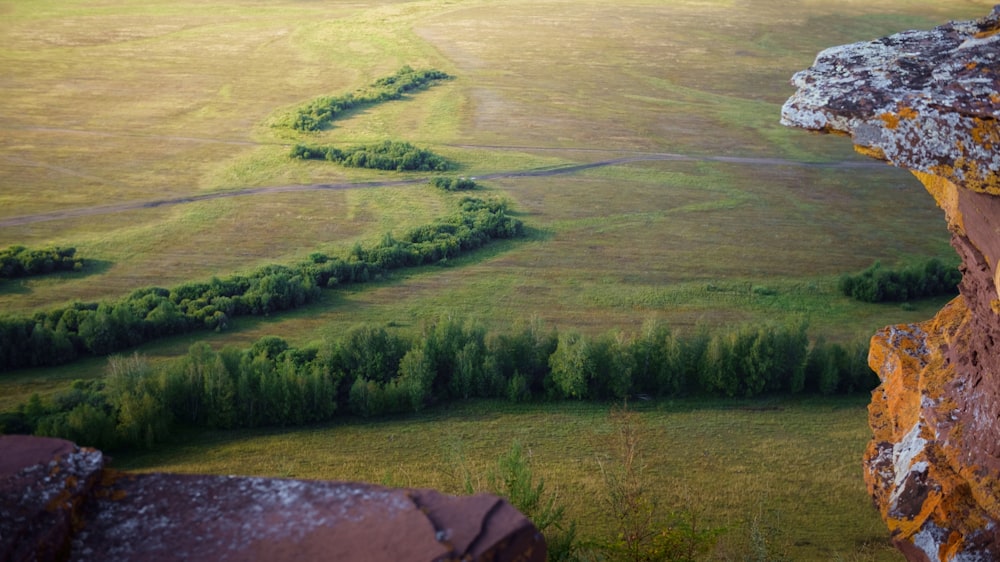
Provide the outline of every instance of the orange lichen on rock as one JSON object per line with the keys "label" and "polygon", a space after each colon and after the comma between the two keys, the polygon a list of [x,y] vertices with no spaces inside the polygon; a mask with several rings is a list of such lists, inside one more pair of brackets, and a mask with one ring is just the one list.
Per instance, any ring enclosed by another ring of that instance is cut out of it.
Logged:
{"label": "orange lichen on rock", "polygon": [[1000,44],[995,37],[1000,24],[1000,6],[988,16],[976,21],[951,23],[926,32],[905,32],[877,40],[827,49],[818,55],[812,67],[793,76],[792,82],[799,89],[782,107],[781,123],[811,130],[849,134],[864,154],[874,154],[896,166],[946,177],[968,189],[985,192],[999,187],[996,178],[1000,171],[1000,154],[996,140],[1000,109],[995,96],[1000,90]]}
{"label": "orange lichen on rock", "polygon": [[995,119],[984,119],[978,118],[974,120],[974,124],[970,131],[973,140],[985,148],[992,148],[1000,144],[1000,127]]}
{"label": "orange lichen on rock", "polygon": [[782,107],[783,124],[819,131],[834,130],[851,135],[856,151],[913,172],[944,212],[956,251],[963,262],[960,295],[927,322],[886,327],[872,338],[869,360],[882,382],[872,395],[868,418],[874,436],[864,456],[866,484],[891,533],[892,540],[908,560],[1000,560],[1000,35],[1000,9],[997,5],[989,16],[976,21],[950,23],[926,32],[911,31],[868,42],[831,48],[819,53],[813,66],[792,78],[799,91]]}
{"label": "orange lichen on rock", "polygon": [[876,425],[894,441],[911,429],[918,422],[920,409],[920,382],[919,378],[924,366],[925,354],[922,350],[926,345],[926,335],[919,325],[914,324],[889,327],[873,337],[869,352],[869,365],[878,373],[892,373],[896,376],[884,378],[880,396],[884,404],[885,412],[879,411],[878,421],[872,419],[872,425]]}
{"label": "orange lichen on rock", "polygon": [[885,153],[879,147],[868,146],[854,145],[854,150],[860,154],[876,159],[885,161],[887,159]]}
{"label": "orange lichen on rock", "polygon": [[879,118],[885,122],[885,127],[889,129],[896,129],[899,123],[900,116],[891,112],[886,112],[879,115]]}
{"label": "orange lichen on rock", "polygon": [[933,196],[938,206],[944,211],[949,228],[954,233],[964,235],[965,231],[963,218],[959,207],[958,186],[943,177],[916,171],[911,171],[921,182],[929,193]]}
{"label": "orange lichen on rock", "polygon": [[1000,194],[1000,175],[982,167],[977,162],[963,157],[954,159],[954,164],[940,164],[929,168],[929,173],[948,179],[956,183],[960,183],[964,189],[977,192],[997,195]]}
{"label": "orange lichen on rock", "polygon": [[978,498],[984,494],[992,494],[995,490],[982,490],[974,470],[962,465],[947,439],[954,436],[949,425],[957,406],[948,394],[954,370],[947,357],[950,349],[959,344],[972,316],[963,298],[957,297],[928,322],[886,327],[873,337],[869,357],[870,366],[877,371],[883,384],[874,391],[868,416],[874,437],[865,453],[868,463],[864,478],[895,542],[911,543],[929,529],[948,530],[947,538],[938,548],[939,560],[951,560],[957,553],[967,551],[970,544],[980,541],[998,515]]}
{"label": "orange lichen on rock", "polygon": [[988,38],[997,34],[1000,33],[1000,26],[997,26],[975,33],[974,36],[977,39],[983,39]]}
{"label": "orange lichen on rock", "polygon": [[919,116],[919,112],[915,109],[911,107],[907,106],[903,106],[899,111],[900,118],[907,119],[915,119]]}

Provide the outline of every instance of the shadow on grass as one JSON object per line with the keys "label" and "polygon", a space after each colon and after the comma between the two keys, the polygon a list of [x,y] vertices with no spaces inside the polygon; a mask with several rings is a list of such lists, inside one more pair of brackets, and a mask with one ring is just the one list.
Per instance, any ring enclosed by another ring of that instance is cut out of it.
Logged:
{"label": "shadow on grass", "polygon": [[104,260],[86,259],[82,269],[78,271],[59,271],[45,274],[21,277],[10,279],[0,278],[0,295],[18,295],[32,293],[30,282],[37,280],[54,280],[58,282],[84,278],[105,273],[109,271],[114,262]]}
{"label": "shadow on grass", "polygon": [[314,132],[319,133],[324,133],[332,131],[337,128],[336,121],[343,121],[355,117],[369,114],[374,106],[373,104],[364,104],[340,111],[335,119],[325,122]]}
{"label": "shadow on grass", "polygon": [[107,260],[85,259],[83,268],[79,271],[67,272],[64,276],[69,279],[72,279],[88,277],[92,275],[103,274],[110,270],[115,263]]}
{"label": "shadow on grass", "polygon": [[[334,119],[324,122],[319,128],[314,131],[302,131],[293,129],[297,133],[324,133],[332,131],[337,128],[336,122],[343,121],[356,117],[369,115],[371,111],[381,105],[396,102],[401,102],[412,101],[415,97],[411,94],[404,94],[396,99],[387,100],[379,102],[373,102],[361,103],[350,108],[339,111]],[[424,87],[415,91],[423,91]],[[292,111],[293,117],[295,112]]]}
{"label": "shadow on grass", "polygon": [[[527,402],[513,403],[497,399],[474,399],[454,402],[438,402],[419,412],[409,412],[363,417],[342,410],[328,421],[289,426],[262,426],[254,428],[212,429],[183,426],[176,426],[169,439],[150,450],[114,450],[115,468],[126,470],[146,470],[163,465],[199,464],[204,461],[206,450],[215,450],[226,456],[225,450],[255,448],[254,441],[279,436],[310,441],[309,436],[333,434],[341,430],[348,434],[360,429],[391,439],[400,433],[440,434],[442,444],[457,440],[467,442],[479,438],[464,424],[495,421],[512,415],[524,420],[537,420],[538,424],[550,423],[555,416],[568,416],[580,419],[601,433],[600,425],[604,423],[610,411],[621,406],[621,402],[601,401],[556,401],[534,400]],[[867,403],[867,395],[822,397],[812,396],[776,396],[766,400],[745,400],[733,398],[690,397],[627,403],[629,409],[643,415],[696,414],[700,412],[732,412],[746,420],[755,417],[780,419],[804,411],[816,412],[846,410],[863,411]],[[456,433],[443,433],[445,426],[451,427]]]}
{"label": "shadow on grass", "polygon": [[[555,236],[555,230],[546,228],[541,228],[526,226],[524,228],[524,239],[528,241],[536,241],[543,242],[552,240]],[[515,216],[519,215],[516,213],[510,213],[511,215]]]}
{"label": "shadow on grass", "polygon": [[21,295],[30,293],[31,289],[27,285],[27,278],[17,278],[15,279],[0,279],[0,295]]}

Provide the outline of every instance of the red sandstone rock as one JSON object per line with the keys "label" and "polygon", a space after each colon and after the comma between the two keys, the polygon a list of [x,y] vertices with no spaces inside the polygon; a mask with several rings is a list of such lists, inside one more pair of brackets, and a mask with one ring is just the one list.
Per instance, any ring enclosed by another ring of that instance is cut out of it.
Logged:
{"label": "red sandstone rock", "polygon": [[78,524],[83,504],[100,475],[103,467],[103,457],[100,452],[89,449],[80,449],[70,442],[57,439],[13,435],[0,437],[0,561],[44,561],[64,559],[70,547],[69,540]]}
{"label": "red sandstone rock", "polygon": [[453,497],[430,490],[391,489],[365,484],[343,482],[164,474],[125,474],[103,468],[102,454],[61,440],[19,436],[0,436],[0,561],[43,560],[151,561],[292,560],[438,561],[449,560],[542,561],[546,556],[545,541],[530,522],[503,499],[489,495]]}
{"label": "red sandstone rock", "polygon": [[799,90],[783,107],[783,124],[850,135],[859,151],[913,171],[944,211],[956,250],[963,261],[960,295],[927,323],[886,327],[873,337],[869,360],[883,382],[873,395],[868,416],[874,437],[865,454],[866,482],[897,546],[909,560],[1000,560],[1000,348],[1000,126],[1000,5],[986,18],[973,22],[954,22],[926,32],[910,31],[875,41],[833,48],[820,53],[813,67],[792,78]]}

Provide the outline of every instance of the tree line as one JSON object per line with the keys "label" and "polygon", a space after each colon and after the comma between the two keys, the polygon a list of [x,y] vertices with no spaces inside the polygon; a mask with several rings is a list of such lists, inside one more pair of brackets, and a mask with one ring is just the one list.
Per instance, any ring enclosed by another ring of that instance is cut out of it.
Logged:
{"label": "tree line", "polygon": [[315,159],[331,161],[347,167],[374,169],[392,171],[446,171],[452,167],[447,160],[426,149],[420,149],[407,142],[385,140],[378,143],[351,147],[343,150],[332,146],[317,146],[297,144],[292,148],[290,156],[299,159]]}
{"label": "tree line", "polygon": [[305,132],[318,131],[326,127],[343,113],[349,110],[373,105],[387,101],[400,99],[405,93],[427,87],[438,81],[450,79],[450,75],[440,71],[431,69],[417,71],[408,66],[404,66],[393,75],[379,79],[367,87],[354,92],[338,96],[328,96],[317,98],[295,111],[289,124],[294,129]]}
{"label": "tree line", "polygon": [[63,437],[102,448],[149,446],[168,437],[177,425],[213,428],[288,426],[330,420],[344,414],[371,416],[418,411],[435,405],[474,398],[514,400],[621,400],[626,398],[696,396],[748,398],[768,394],[832,394],[870,391],[879,381],[867,365],[867,345],[862,341],[843,344],[809,340],[805,324],[739,327],[711,333],[704,327],[686,335],[653,323],[638,334],[615,332],[593,337],[545,328],[539,322],[523,323],[505,332],[489,332],[480,325],[448,317],[425,326],[418,336],[406,338],[383,327],[360,326],[335,339],[297,349],[277,336],[265,336],[246,349],[227,347],[217,351],[204,342],[194,344],[185,357],[156,367],[138,355],[110,357],[105,379],[73,383],[73,387],[44,402],[36,395],[0,420],[8,432],[30,432]]}
{"label": "tree line", "polygon": [[871,266],[855,275],[845,274],[839,279],[838,288],[844,295],[865,302],[899,302],[949,294],[957,294],[957,287],[963,276],[957,267],[945,266],[939,259],[933,258],[924,262],[899,269],[884,268],[878,260]]}
{"label": "tree line", "polygon": [[292,265],[268,265],[249,274],[182,284],[170,289],[155,287],[136,290],[126,297],[111,301],[74,304],[28,316],[0,315],[0,370],[63,364],[84,356],[103,355],[126,349],[157,338],[202,329],[224,330],[231,318],[248,315],[263,315],[299,307],[317,299],[322,289],[343,284],[368,282],[391,270],[439,262],[476,249],[493,240],[518,237],[524,233],[521,221],[508,215],[506,205],[500,201],[466,197],[460,201],[457,211],[430,224],[409,230],[397,238],[388,232],[379,242],[367,247],[357,243],[346,257],[314,253],[304,262]]}
{"label": "tree line", "polygon": [[80,271],[84,265],[83,259],[76,256],[76,248],[51,247],[39,249],[33,249],[17,245],[0,250],[0,279],[7,279],[40,275],[61,271]]}

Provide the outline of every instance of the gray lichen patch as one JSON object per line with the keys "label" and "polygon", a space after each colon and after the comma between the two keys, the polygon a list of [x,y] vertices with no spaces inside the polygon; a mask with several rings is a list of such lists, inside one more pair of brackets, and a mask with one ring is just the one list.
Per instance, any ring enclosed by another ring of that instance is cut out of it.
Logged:
{"label": "gray lichen patch", "polygon": [[[434,530],[429,520],[417,508],[404,491],[357,483],[209,476],[152,474],[122,476],[90,506],[88,533],[77,536],[73,542],[73,559],[125,560],[177,558],[191,560],[240,560],[279,548],[296,551],[334,544],[341,550],[360,556],[374,537],[381,537],[382,549],[397,552],[413,549],[432,552],[428,559],[447,554],[447,550],[433,542]],[[399,544],[391,544],[396,538],[403,539]],[[352,545],[347,537],[355,537]],[[399,528],[412,529],[404,533]]]}
{"label": "gray lichen patch", "polygon": [[432,490],[392,489],[365,483],[172,474],[128,474],[105,468],[103,454],[92,449],[82,449],[65,440],[27,436],[0,436],[0,560],[131,562],[257,560],[367,560],[375,562],[406,560],[519,560],[541,562],[546,556],[545,540],[526,517],[501,498],[488,494],[466,497],[449,496]]}
{"label": "gray lichen patch", "polygon": [[872,41],[830,48],[820,53],[811,67],[794,75],[791,83],[799,89],[783,106],[781,120],[782,124],[823,132],[841,132],[851,135],[855,144],[865,153],[882,157],[897,166],[941,176],[972,190],[1000,194],[1000,5],[988,16],[977,21],[953,22],[928,31],[909,31]]}

